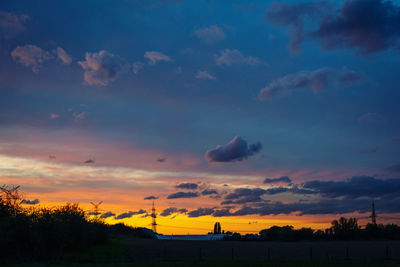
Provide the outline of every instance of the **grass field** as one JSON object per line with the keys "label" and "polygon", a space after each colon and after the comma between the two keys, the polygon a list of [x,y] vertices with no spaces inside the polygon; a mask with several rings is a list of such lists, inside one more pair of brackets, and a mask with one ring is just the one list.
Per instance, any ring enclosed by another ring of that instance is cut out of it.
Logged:
{"label": "grass field", "polygon": [[400,242],[388,241],[326,242],[238,242],[216,241],[175,241],[132,238],[121,238],[112,240],[107,243],[76,253],[66,254],[62,257],[45,263],[29,263],[19,264],[14,266],[103,266],[111,265],[116,266],[158,266],[162,267],[175,266],[204,266],[208,267],[215,266],[248,266],[373,266],[400,266]]}

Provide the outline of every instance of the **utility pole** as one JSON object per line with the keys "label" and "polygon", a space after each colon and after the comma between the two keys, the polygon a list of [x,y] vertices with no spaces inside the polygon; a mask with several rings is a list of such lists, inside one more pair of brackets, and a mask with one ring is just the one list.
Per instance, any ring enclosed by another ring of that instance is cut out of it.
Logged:
{"label": "utility pole", "polygon": [[152,218],[152,229],[154,233],[157,233],[156,226],[157,226],[156,219],[156,215],[154,203],[154,199],[153,201],[152,208],[152,212],[151,216]]}

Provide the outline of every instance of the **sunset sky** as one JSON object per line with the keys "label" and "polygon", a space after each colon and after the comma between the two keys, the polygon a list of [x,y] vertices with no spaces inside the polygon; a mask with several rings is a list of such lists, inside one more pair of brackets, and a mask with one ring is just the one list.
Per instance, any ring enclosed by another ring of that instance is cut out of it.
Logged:
{"label": "sunset sky", "polygon": [[27,206],[53,206],[75,201],[88,212],[92,202],[103,201],[101,215],[109,223],[124,223],[139,227],[151,227],[151,207],[154,200],[157,212],[158,232],[165,234],[206,233],[212,230],[215,222],[221,222],[222,230],[253,232],[275,225],[288,225],[324,229],[339,216],[356,216],[362,225],[367,224],[372,200],[375,200],[379,223],[400,222],[400,1],[367,0],[309,1],[126,0],[114,1],[20,1],[2,0],[0,4],[0,184],[21,185]]}

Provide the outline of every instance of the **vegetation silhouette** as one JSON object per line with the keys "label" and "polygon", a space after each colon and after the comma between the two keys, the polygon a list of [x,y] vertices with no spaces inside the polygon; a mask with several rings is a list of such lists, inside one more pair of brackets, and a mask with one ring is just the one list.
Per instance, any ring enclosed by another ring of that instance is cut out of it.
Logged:
{"label": "vegetation silhouette", "polygon": [[107,242],[111,236],[120,235],[130,235],[142,237],[152,238],[151,231],[145,231],[141,228],[136,229],[122,224],[112,225],[105,224],[104,221],[96,217],[92,220],[77,203],[68,203],[63,206],[49,208],[39,207],[23,208],[21,204],[22,200],[22,195],[17,187],[1,186],[0,191],[0,262],[4,262],[17,260],[21,261],[32,260],[48,260],[59,259],[63,254],[81,250],[89,247]]}
{"label": "vegetation silhouette", "polygon": [[225,240],[251,241],[255,240],[262,241],[311,241],[315,240],[319,241],[328,240],[400,240],[400,226],[393,224],[386,224],[388,225],[368,223],[364,228],[359,226],[356,218],[347,218],[342,217],[338,220],[332,220],[330,228],[325,229],[325,231],[308,228],[295,229],[291,226],[287,225],[282,227],[278,226],[273,226],[267,229],[260,230],[259,235],[250,234],[242,235],[238,233],[233,233],[226,236]]}

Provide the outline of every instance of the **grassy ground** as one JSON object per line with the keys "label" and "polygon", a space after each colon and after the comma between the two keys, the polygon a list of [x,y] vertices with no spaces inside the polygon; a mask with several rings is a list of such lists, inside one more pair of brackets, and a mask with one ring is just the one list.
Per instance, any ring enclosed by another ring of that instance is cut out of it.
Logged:
{"label": "grassy ground", "polygon": [[309,267],[317,267],[321,266],[334,267],[340,266],[341,267],[351,266],[374,267],[389,267],[400,266],[400,261],[383,260],[379,261],[355,261],[351,260],[341,261],[289,261],[239,261],[226,260],[222,261],[177,261],[138,263],[81,263],[28,263],[21,265],[13,265],[16,266],[114,266],[127,267],[131,266],[144,267],[185,267],[189,266],[198,267],[242,267],[240,266],[249,267]]}
{"label": "grassy ground", "polygon": [[[96,246],[74,253],[65,254],[61,257],[45,262],[36,262],[20,263],[8,266],[111,266],[166,267],[182,267],[187,266],[210,267],[215,266],[222,267],[227,266],[231,267],[240,266],[250,267],[255,266],[281,266],[286,267],[297,266],[370,266],[400,266],[400,259],[394,260],[389,260],[382,257],[378,259],[367,260],[364,258],[371,255],[363,253],[363,258],[354,260],[339,258],[318,258],[316,253],[312,260],[308,258],[296,258],[293,252],[306,248],[304,252],[308,253],[310,243],[286,243],[272,242],[268,243],[258,242],[189,242],[185,241],[179,242],[162,242],[155,240],[132,238],[115,238],[104,244]],[[367,246],[373,250],[382,247],[382,243],[376,242],[341,242],[337,243],[329,242],[327,243],[311,243],[317,247],[326,246],[330,249],[339,247],[342,251],[345,246],[350,246],[350,257],[356,247]],[[262,258],[255,257],[260,253],[250,254],[258,249],[265,254],[264,247],[271,247],[271,254],[270,261],[264,254]],[[393,247],[391,252],[393,256],[398,255],[397,243],[390,243]],[[212,258],[211,251],[218,252],[217,255],[224,256],[219,260]],[[235,253],[233,259],[231,254],[234,247]],[[286,255],[285,258],[279,257],[279,253]],[[228,254],[219,254],[224,252]]]}

